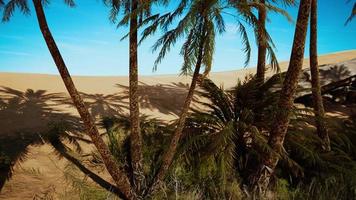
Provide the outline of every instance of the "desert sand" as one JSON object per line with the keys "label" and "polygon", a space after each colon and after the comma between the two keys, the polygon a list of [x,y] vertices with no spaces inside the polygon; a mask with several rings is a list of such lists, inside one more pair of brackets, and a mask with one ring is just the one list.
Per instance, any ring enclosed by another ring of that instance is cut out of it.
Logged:
{"label": "desert sand", "polygon": [[[43,195],[49,191],[54,191],[59,195],[65,191],[68,185],[63,178],[63,169],[66,163],[63,159],[59,160],[49,145],[31,145],[27,147],[29,152],[25,160],[20,164],[16,164],[13,177],[6,184],[0,195],[0,199],[32,199],[36,195]],[[159,75],[155,76],[140,76],[141,85],[140,92],[141,113],[165,120],[174,120],[179,113],[182,104],[190,81],[190,77],[179,76],[175,75]],[[5,101],[12,96],[17,95],[30,99],[36,94],[41,94],[44,101],[48,101],[44,96],[48,95],[54,97],[57,101],[50,98],[47,109],[53,109],[53,113],[59,113],[64,112],[70,115],[77,116],[76,110],[69,105],[70,101],[67,96],[65,88],[60,77],[55,75],[35,74],[9,73],[0,73],[0,102]],[[94,77],[74,76],[73,78],[78,90],[84,93],[83,95],[91,110],[95,118],[99,120],[102,116],[127,111],[127,93],[128,77],[124,76],[111,77]],[[29,119],[25,118],[7,118],[7,116],[0,116],[0,120],[6,121],[5,127],[1,127],[0,136],[0,140],[7,140],[7,137],[12,138],[11,132],[17,129],[33,129],[34,131],[43,129],[43,121],[39,118],[35,118],[28,116]],[[348,69],[352,75],[356,73],[356,50],[352,50],[319,56],[319,64],[322,65],[328,64],[351,65]],[[210,78],[217,84],[222,85],[226,88],[234,86],[238,79],[243,79],[246,75],[255,73],[255,68],[246,68],[240,70],[210,73]],[[285,71],[288,66],[288,62],[280,62],[281,71]],[[309,67],[309,59],[304,59],[304,69]],[[272,75],[273,71],[268,71],[268,76]]]}

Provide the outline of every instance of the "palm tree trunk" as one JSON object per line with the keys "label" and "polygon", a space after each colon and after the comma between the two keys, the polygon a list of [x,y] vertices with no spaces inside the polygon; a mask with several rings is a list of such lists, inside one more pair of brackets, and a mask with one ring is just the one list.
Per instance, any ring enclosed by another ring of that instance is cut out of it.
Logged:
{"label": "palm tree trunk", "polygon": [[128,199],[136,199],[136,194],[132,191],[129,180],[125,174],[120,168],[112,156],[108,147],[104,141],[101,137],[93,119],[74,85],[68,70],[53,37],[49,29],[43,9],[41,0],[33,0],[38,21],[42,34],[49,50],[56,65],[64,83],[66,88],[69,93],[76,108],[80,115],[82,120],[83,120],[86,131],[99,152],[108,171],[117,185],[117,186],[125,196],[127,200]]}
{"label": "palm tree trunk", "polygon": [[205,39],[204,35],[205,31],[205,26],[203,26],[201,39],[199,47],[199,54],[197,58],[197,62],[196,62],[191,84],[186,98],[178,121],[177,126],[173,135],[173,137],[166,153],[164,154],[161,165],[151,184],[147,188],[144,194],[144,197],[153,193],[157,190],[158,185],[165,177],[176,153],[180,138],[181,138],[182,134],[186,121],[191,102],[192,102],[195,90],[197,84],[200,79],[200,71],[202,63]]}
{"label": "palm tree trunk", "polygon": [[[142,136],[140,132],[139,112],[138,91],[138,59],[137,50],[138,46],[137,37],[137,27],[138,19],[137,14],[132,14],[130,19],[129,54],[129,95],[130,109],[131,135],[130,140],[131,144],[130,147],[131,157],[132,177],[132,181],[135,188],[136,192],[140,192],[142,190],[142,186],[144,179],[143,169],[142,142]],[[131,13],[136,12],[138,4],[138,0],[131,0]]]}
{"label": "palm tree trunk", "polygon": [[[259,15],[258,21],[259,25],[258,30],[258,40],[259,38],[258,45],[258,54],[257,69],[256,78],[258,83],[263,83],[265,78],[265,74],[266,56],[266,38],[265,29],[266,17],[267,13],[266,12],[266,8],[262,7],[259,7],[258,12],[258,17]],[[265,0],[260,0],[261,5],[262,4],[265,4]]]}
{"label": "palm tree trunk", "polygon": [[158,172],[154,180],[152,185],[147,189],[151,190],[147,193],[149,193],[153,192],[156,188],[155,188],[159,182],[163,180],[172,162],[178,146],[179,141],[181,137],[182,133],[188,114],[189,108],[193,98],[195,89],[200,75],[199,73],[201,66],[201,59],[199,59],[196,64],[194,73],[192,79],[188,94],[185,100],[180,116],[178,123],[169,147],[166,153],[164,154],[162,163]]}
{"label": "palm tree trunk", "polygon": [[312,93],[314,105],[315,123],[316,121],[317,132],[320,138],[322,139],[323,143],[322,147],[324,151],[330,151],[331,149],[330,145],[330,141],[327,128],[324,119],[325,112],[324,110],[323,101],[321,93],[321,89],[319,77],[318,57],[317,50],[317,0],[312,0],[311,7],[310,30],[310,65],[311,77]]}
{"label": "palm tree trunk", "polygon": [[280,95],[277,111],[271,130],[268,143],[274,152],[270,152],[263,156],[263,160],[261,165],[257,170],[257,172],[251,180],[252,190],[260,195],[264,195],[268,188],[272,174],[273,174],[279,160],[279,155],[277,154],[283,153],[283,146],[285,135],[286,135],[289,123],[289,115],[293,106],[294,96],[297,88],[298,78],[302,68],[304,56],[304,50],[309,18],[310,10],[311,0],[301,0],[300,3],[296,27],[292,50],[289,66],[286,75]]}
{"label": "palm tree trunk", "polygon": [[[264,83],[266,67],[266,46],[267,48],[266,32],[265,28],[267,12],[265,7],[261,6],[258,9],[258,39],[257,44],[258,42],[258,54],[257,67],[256,78],[256,82],[258,86],[262,85]],[[256,109],[255,111],[255,115],[254,119],[256,123],[260,123],[263,117],[261,112],[259,111],[261,110]],[[259,88],[257,95],[263,95],[263,91]],[[260,0],[260,3],[264,5],[265,4],[265,0]]]}
{"label": "palm tree trunk", "polygon": [[5,162],[9,162],[7,161],[0,160],[1,161],[0,164],[0,193],[5,185],[6,181],[10,178],[11,174],[8,174],[11,172],[11,168],[14,167],[9,163],[3,163]]}

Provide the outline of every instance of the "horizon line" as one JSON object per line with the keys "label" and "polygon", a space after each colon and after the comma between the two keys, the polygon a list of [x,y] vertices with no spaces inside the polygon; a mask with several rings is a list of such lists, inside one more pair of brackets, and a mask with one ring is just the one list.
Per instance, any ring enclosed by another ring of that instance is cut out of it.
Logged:
{"label": "horizon line", "polygon": [[[19,74],[26,75],[24,74],[35,75],[40,75],[55,76],[59,76],[59,72],[53,73],[45,73],[27,72],[23,72],[5,71],[0,71],[0,74]],[[243,70],[253,69],[257,67],[255,66],[245,66],[247,67],[242,67],[238,69],[234,70],[228,70],[216,71],[212,70],[209,74],[216,73],[237,72]],[[78,75],[69,73],[74,77],[125,77],[129,74],[125,75]],[[166,74],[160,74],[140,75],[139,73],[139,77],[149,77],[168,76],[190,76],[188,75],[180,75],[180,73],[176,73],[168,74],[170,73]],[[356,49],[350,49],[346,50],[343,50],[329,53],[319,54],[318,57],[344,53],[356,51]],[[290,62],[288,61],[290,60],[283,60],[285,61],[280,61],[279,64],[286,63]],[[304,60],[309,59],[309,57],[304,57]],[[270,66],[269,63],[266,67]]]}

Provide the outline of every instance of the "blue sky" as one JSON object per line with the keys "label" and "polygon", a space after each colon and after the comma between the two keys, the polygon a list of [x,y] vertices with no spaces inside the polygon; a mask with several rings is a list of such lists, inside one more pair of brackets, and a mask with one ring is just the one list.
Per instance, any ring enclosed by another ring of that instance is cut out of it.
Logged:
{"label": "blue sky", "polygon": [[[120,41],[121,37],[127,33],[127,28],[118,28],[108,20],[108,10],[100,0],[76,0],[76,8],[69,8],[63,4],[61,0],[52,0],[52,4],[45,8],[48,22],[54,36],[71,73],[75,75],[128,75],[128,40]],[[17,11],[9,23],[0,23],[0,72],[23,72],[53,74],[57,74],[57,70],[46,47],[38,27],[34,12],[29,16],[25,16]],[[319,54],[325,54],[338,51],[356,49],[356,20],[344,27],[344,22],[350,13],[351,5],[342,0],[319,0]],[[231,17],[226,16],[226,33],[217,37],[213,68],[212,71],[220,71],[242,69],[245,58],[236,25]],[[151,47],[159,35],[147,39],[139,48],[139,67],[141,75],[164,74],[178,74],[183,60],[179,55],[180,42],[173,48],[166,58],[158,67],[157,72],[152,72],[152,65],[158,53],[152,53]],[[295,25],[287,21],[284,17],[270,13],[269,18],[268,29],[276,45],[277,58],[281,61],[289,60]],[[252,58],[249,66],[254,66],[256,62],[256,47],[252,32],[249,30],[249,35],[253,47]],[[288,12],[295,20],[297,12],[297,8],[287,8]]]}

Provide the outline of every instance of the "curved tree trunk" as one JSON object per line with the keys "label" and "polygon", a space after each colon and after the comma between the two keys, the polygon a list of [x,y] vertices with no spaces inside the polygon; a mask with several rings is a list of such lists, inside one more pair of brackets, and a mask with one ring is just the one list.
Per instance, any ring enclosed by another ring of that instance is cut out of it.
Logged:
{"label": "curved tree trunk", "polygon": [[163,156],[162,163],[153,180],[144,193],[144,197],[150,195],[156,191],[159,184],[165,177],[172,163],[177,150],[178,145],[181,138],[182,134],[186,121],[191,102],[192,102],[196,86],[200,78],[200,71],[202,63],[204,47],[205,39],[204,35],[205,31],[205,25],[202,29],[202,38],[199,47],[199,54],[197,58],[197,62],[196,62],[191,84],[186,98],[176,127],[175,131],[171,140],[170,146]]}
{"label": "curved tree trunk", "polygon": [[330,141],[327,128],[324,119],[325,112],[324,110],[323,101],[321,93],[321,89],[319,75],[318,59],[317,48],[317,0],[312,0],[311,7],[310,30],[310,66],[311,78],[312,92],[314,107],[315,120],[317,129],[318,136],[322,139],[323,143],[322,147],[324,151],[330,151],[331,149],[330,145]]}
{"label": "curved tree trunk", "polygon": [[144,195],[148,195],[154,192],[157,188],[156,188],[159,183],[163,180],[169,169],[169,168],[173,161],[173,159],[177,149],[179,141],[180,140],[185,123],[188,116],[188,112],[193,98],[195,89],[200,75],[199,73],[201,66],[201,60],[200,58],[197,62],[188,94],[185,100],[176,129],[171,140],[170,146],[169,147],[166,153],[164,154],[162,163],[158,172],[153,181],[153,184],[149,187],[146,189],[150,190]]}
{"label": "curved tree trunk", "polygon": [[[265,31],[266,15],[267,15],[266,8],[262,7],[259,7],[258,12],[258,21],[259,25],[258,30],[258,54],[257,69],[256,78],[258,83],[260,84],[264,82],[265,76],[266,55],[266,48],[267,44]],[[262,4],[265,4],[265,0],[260,0],[261,5]]]}
{"label": "curved tree trunk", "polygon": [[272,176],[279,160],[279,155],[277,154],[283,153],[283,146],[285,135],[286,135],[289,123],[289,115],[293,106],[294,96],[296,91],[299,75],[301,71],[304,57],[304,50],[309,18],[311,1],[309,0],[301,0],[300,3],[296,27],[292,50],[290,61],[288,69],[279,98],[277,111],[271,130],[268,143],[274,151],[263,156],[262,163],[257,172],[251,180],[252,190],[259,195],[265,195],[269,185],[271,176]]}
{"label": "curved tree trunk", "polygon": [[[138,60],[137,49],[138,47],[137,36],[138,14],[132,14],[130,18],[129,52],[129,91],[130,113],[130,120],[131,124],[130,131],[130,143],[131,141],[130,149],[131,157],[132,177],[132,181],[135,188],[136,192],[140,193],[144,179],[143,169],[142,142],[142,136],[140,131],[139,112],[138,89]],[[136,12],[138,5],[138,0],[131,0],[131,13]]]}
{"label": "curved tree trunk", "polygon": [[66,88],[72,99],[72,100],[84,123],[85,128],[92,141],[98,150],[108,171],[117,185],[117,186],[125,196],[127,200],[128,199],[136,199],[136,194],[132,191],[129,180],[125,174],[120,168],[112,156],[110,150],[101,137],[95,125],[95,123],[78,92],[74,85],[68,70],[53,37],[49,29],[43,9],[41,0],[33,0],[38,21],[41,31],[46,43],[49,50],[56,65],[64,83]]}

